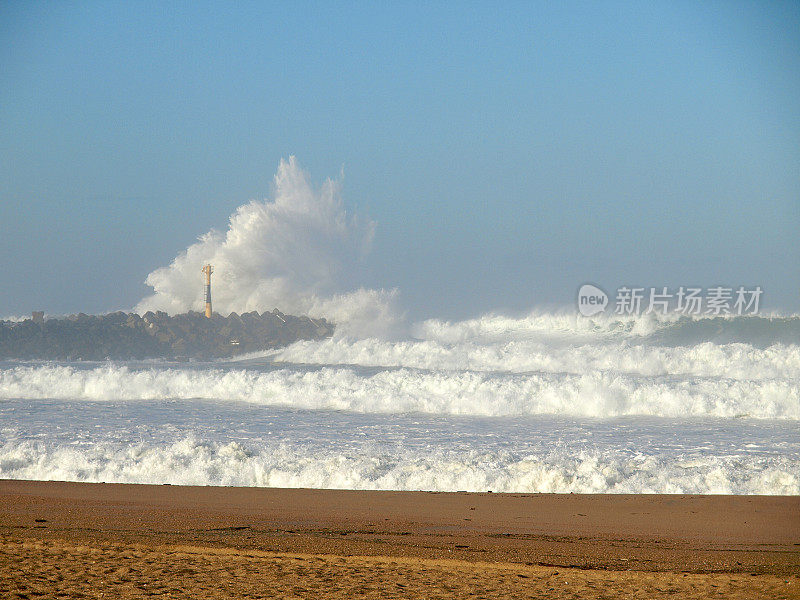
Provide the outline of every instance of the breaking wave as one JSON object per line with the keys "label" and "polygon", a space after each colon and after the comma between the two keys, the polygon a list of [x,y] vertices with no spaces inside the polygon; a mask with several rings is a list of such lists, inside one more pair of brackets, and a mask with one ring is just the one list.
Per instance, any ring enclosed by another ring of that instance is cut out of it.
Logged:
{"label": "breaking wave", "polygon": [[236,210],[225,233],[211,231],[146,280],[155,292],[136,308],[174,313],[202,307],[199,265],[209,262],[216,266],[214,305],[224,311],[280,310],[329,319],[338,326],[335,337],[213,363],[0,363],[0,478],[112,482],[362,489],[523,492],[800,494],[797,423],[800,419],[800,316],[705,317],[596,315],[588,319],[572,311],[531,313],[518,318],[492,314],[457,322],[434,319],[415,324],[403,335],[396,291],[358,288],[358,263],[369,248],[375,226],[345,213],[335,181],[314,190],[293,157],[279,165],[273,201],[247,203]]}
{"label": "breaking wave", "polygon": [[709,342],[690,347],[673,348],[631,343],[605,344],[557,345],[534,340],[523,340],[482,344],[467,341],[453,344],[443,343],[435,340],[423,341],[387,342],[375,339],[357,340],[335,339],[318,342],[299,342],[285,349],[263,354],[271,360],[322,365],[358,365],[378,367],[524,373],[536,371],[578,375],[608,372],[649,377],[691,376],[738,380],[798,380],[800,376],[800,347],[781,345],[760,349],[744,344],[717,345]]}
{"label": "breaking wave", "polygon": [[23,479],[359,489],[516,492],[800,494],[797,424],[800,419],[800,346],[793,339],[798,317],[706,319],[597,317],[591,319],[565,314],[536,312],[518,319],[494,315],[461,322],[429,321],[415,325],[412,338],[397,340],[345,336],[314,342],[299,342],[280,350],[218,363],[0,363],[0,477]]}
{"label": "breaking wave", "polygon": [[341,410],[365,413],[423,413],[445,415],[561,415],[603,417],[638,415],[670,417],[694,417],[698,416],[800,419],[800,388],[795,380],[783,378],[742,379],[713,377],[644,376],[617,372],[593,371],[578,374],[559,372],[522,373],[431,370],[403,368],[368,370],[356,367],[286,368],[263,370],[248,369],[134,368],[111,365],[85,369],[68,366],[18,366],[0,371],[0,398],[12,398],[111,401],[115,400],[156,401],[171,399],[233,401],[301,409]]}
{"label": "breaking wave", "polygon": [[796,460],[777,456],[683,458],[588,450],[574,454],[556,450],[545,455],[522,455],[503,450],[382,450],[377,445],[354,452],[279,443],[254,450],[237,442],[222,443],[204,442],[191,435],[176,442],[157,446],[97,443],[89,446],[51,446],[40,441],[0,445],[0,478],[131,483],[169,483],[181,485],[265,486],[276,487],[402,490],[589,493],[800,494],[799,466]]}
{"label": "breaking wave", "polygon": [[796,391],[800,378],[800,332],[800,317],[749,317],[696,319],[645,316],[621,318],[610,316],[587,319],[574,314],[534,313],[519,319],[490,315],[477,319],[453,323],[433,320],[414,325],[415,338],[402,341],[388,341],[375,338],[357,339],[342,337],[316,342],[299,342],[283,349],[249,356],[252,362],[261,358],[281,362],[326,365],[356,365],[391,368],[407,368],[431,370],[526,373],[535,372],[594,377],[613,374],[654,378],[707,378],[718,381],[723,390],[731,380],[783,384]]}

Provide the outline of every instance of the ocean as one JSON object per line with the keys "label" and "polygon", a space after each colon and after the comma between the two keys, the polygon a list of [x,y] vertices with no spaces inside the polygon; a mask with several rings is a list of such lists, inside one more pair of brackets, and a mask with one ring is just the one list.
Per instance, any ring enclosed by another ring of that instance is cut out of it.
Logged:
{"label": "ocean", "polygon": [[381,338],[342,336],[218,362],[0,362],[0,478],[97,482],[402,490],[587,493],[800,494],[800,317],[582,317],[577,314],[537,311],[517,318],[493,315],[457,322],[430,320],[413,325],[407,335]]}

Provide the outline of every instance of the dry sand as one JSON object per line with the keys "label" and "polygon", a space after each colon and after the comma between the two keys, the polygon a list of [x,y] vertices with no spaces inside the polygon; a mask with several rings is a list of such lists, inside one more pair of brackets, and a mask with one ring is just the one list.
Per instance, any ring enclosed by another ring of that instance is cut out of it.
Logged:
{"label": "dry sand", "polygon": [[800,598],[800,497],[487,494],[190,487],[0,481],[0,597],[125,598],[156,596],[167,598],[644,598]]}

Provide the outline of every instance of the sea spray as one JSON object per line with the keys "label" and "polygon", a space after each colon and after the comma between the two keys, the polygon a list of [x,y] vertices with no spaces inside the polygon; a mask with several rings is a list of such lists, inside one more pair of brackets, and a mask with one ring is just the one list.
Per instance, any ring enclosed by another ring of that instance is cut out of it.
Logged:
{"label": "sea spray", "polygon": [[341,200],[339,183],[329,179],[318,189],[314,188],[294,157],[281,161],[274,179],[274,199],[249,202],[237,208],[230,218],[226,232],[211,230],[177,255],[170,265],[156,269],[148,275],[146,282],[155,292],[138,303],[136,312],[162,310],[170,314],[202,309],[203,299],[200,293],[200,266],[209,263],[215,267],[214,307],[223,313],[273,310],[276,306],[284,312],[328,319],[336,323],[338,331],[356,335],[385,334],[399,326],[401,317],[396,305],[397,290],[368,289],[353,281],[358,265],[370,249],[375,226],[373,222],[348,213]]}

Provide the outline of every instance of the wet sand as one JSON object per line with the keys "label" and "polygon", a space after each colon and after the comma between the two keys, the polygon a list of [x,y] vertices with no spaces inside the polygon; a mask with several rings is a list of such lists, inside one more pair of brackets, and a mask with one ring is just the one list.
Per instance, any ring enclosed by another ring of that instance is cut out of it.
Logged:
{"label": "wet sand", "polygon": [[58,597],[71,598],[197,597],[286,598],[418,598],[620,598],[800,598],[800,497],[617,495],[486,494],[156,486],[14,481],[0,481],[0,596],[14,598]]}

